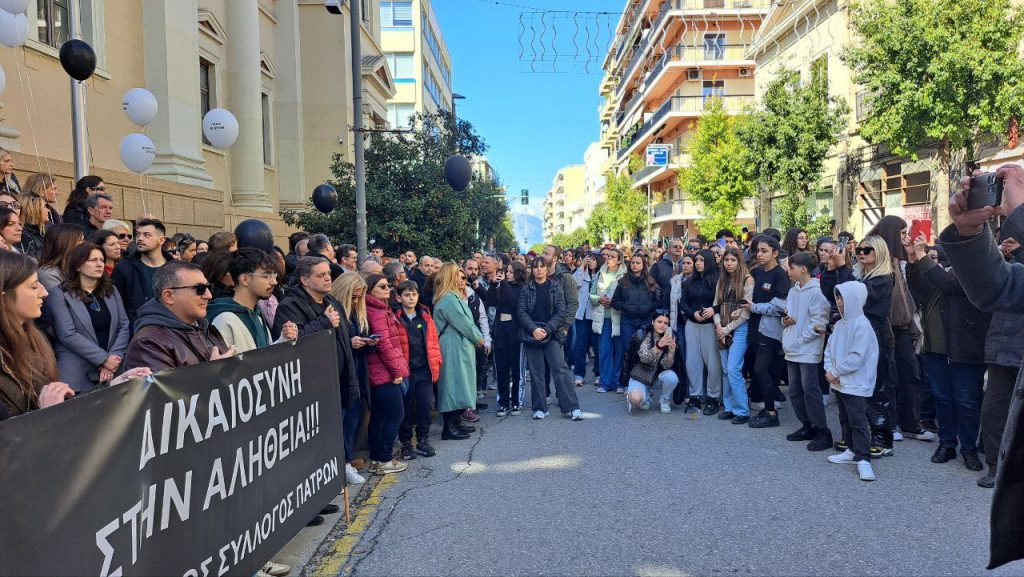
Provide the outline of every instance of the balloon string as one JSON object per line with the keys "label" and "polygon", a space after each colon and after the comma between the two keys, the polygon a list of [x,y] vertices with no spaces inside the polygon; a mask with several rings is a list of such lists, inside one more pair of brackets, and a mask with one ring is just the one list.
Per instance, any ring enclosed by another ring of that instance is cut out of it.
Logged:
{"label": "balloon string", "polygon": [[[22,79],[22,64],[18,59],[16,53],[15,58],[16,67],[19,83],[24,101],[26,113],[29,125],[29,130],[31,134],[31,139],[37,162],[39,172],[43,171],[42,163],[38,148],[36,133],[32,119],[33,115],[30,110],[29,103],[34,101],[34,97],[32,94],[30,77],[28,79],[27,62],[25,66],[26,70],[24,72],[27,79]],[[25,86],[26,80],[29,86],[29,97],[25,99]],[[22,49],[22,57],[27,58],[24,49]]]}

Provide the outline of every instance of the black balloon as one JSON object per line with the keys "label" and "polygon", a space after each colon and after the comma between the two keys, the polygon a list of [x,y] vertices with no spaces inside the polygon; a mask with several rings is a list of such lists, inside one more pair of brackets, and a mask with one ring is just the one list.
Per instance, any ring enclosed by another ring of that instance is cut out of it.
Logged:
{"label": "black balloon", "polygon": [[60,62],[68,75],[79,81],[84,81],[91,77],[96,68],[97,61],[95,52],[89,44],[79,39],[72,39],[65,42],[61,47],[59,53]]}
{"label": "black balloon", "polygon": [[462,192],[467,188],[472,178],[472,168],[469,160],[463,156],[457,155],[452,155],[445,161],[444,168],[444,175],[447,182],[455,191]]}
{"label": "black balloon", "polygon": [[312,201],[315,207],[323,213],[328,214],[334,210],[338,200],[338,196],[336,190],[330,185],[325,183],[318,186],[314,189],[312,196]]}
{"label": "black balloon", "polygon": [[274,244],[274,240],[272,230],[264,221],[255,219],[248,219],[239,223],[235,228],[234,233],[237,239],[238,248],[251,247],[256,248],[268,253],[272,251]]}

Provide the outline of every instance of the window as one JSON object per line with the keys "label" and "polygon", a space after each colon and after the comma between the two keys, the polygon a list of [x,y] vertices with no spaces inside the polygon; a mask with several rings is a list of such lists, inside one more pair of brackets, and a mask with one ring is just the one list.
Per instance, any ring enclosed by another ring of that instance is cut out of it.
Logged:
{"label": "window", "polygon": [[371,0],[361,0],[361,18],[364,23],[368,25],[372,22],[372,16],[371,12],[372,8],[372,4]]}
{"label": "window", "polygon": [[398,83],[415,81],[414,53],[387,53],[386,57],[390,67],[394,81]]}
{"label": "window", "polygon": [[273,146],[271,110],[270,97],[267,93],[261,93],[262,117],[263,149],[263,157],[265,165],[273,165]]}
{"label": "window", "polygon": [[724,59],[725,53],[725,33],[717,33],[713,34],[704,34],[704,60],[720,60]]}
{"label": "window", "polygon": [[415,108],[413,104],[388,104],[388,121],[391,126],[396,128],[403,127],[408,127],[412,125],[412,117],[415,112]]}
{"label": "window", "polygon": [[422,15],[423,42],[429,47],[430,51],[433,56],[435,61],[443,68],[444,64],[441,54],[440,45],[432,27],[425,12]]}
{"label": "window", "polygon": [[39,41],[57,48],[70,38],[69,26],[69,15],[68,0],[37,0],[37,24]]}
{"label": "window", "polygon": [[704,103],[706,104],[709,98],[716,97],[720,98],[725,96],[725,86],[724,81],[718,80],[720,81],[703,81],[702,86],[702,94]]}
{"label": "window", "polygon": [[929,171],[924,171],[905,175],[906,188],[905,189],[905,204],[911,204],[926,203],[930,202],[930,185],[931,175]]}
{"label": "window", "polygon": [[380,11],[381,15],[381,28],[407,27],[412,27],[413,23],[412,14],[412,1],[385,1],[381,3]]}
{"label": "window", "polygon": [[820,83],[827,87],[828,85],[828,54],[824,54],[811,62],[811,81],[816,85]]}
{"label": "window", "polygon": [[425,62],[423,65],[423,80],[425,92],[430,95],[436,107],[443,108],[444,99],[442,98],[440,88],[436,79]]}
{"label": "window", "polygon": [[[211,94],[211,89],[213,74],[213,65],[205,60],[200,59],[199,68],[199,77],[201,118],[205,118],[206,113],[214,107]],[[210,144],[204,134],[202,138],[204,144]]]}

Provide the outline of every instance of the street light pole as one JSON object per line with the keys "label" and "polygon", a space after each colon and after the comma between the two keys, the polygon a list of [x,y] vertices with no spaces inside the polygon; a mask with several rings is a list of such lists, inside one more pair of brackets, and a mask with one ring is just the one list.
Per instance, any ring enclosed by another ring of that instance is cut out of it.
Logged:
{"label": "street light pole", "polygon": [[350,51],[353,94],[353,145],[354,149],[356,222],[356,244],[360,262],[368,255],[367,247],[367,225],[365,179],[364,136],[362,110],[362,60],[360,38],[361,40],[361,2],[357,0],[350,0],[349,4],[351,48]]}
{"label": "street light pole", "polygon": [[[89,172],[86,136],[86,120],[84,110],[82,83],[73,78],[69,78],[71,91],[73,146],[74,174],[76,183]],[[68,5],[69,31],[71,39],[81,39],[80,8],[80,0],[70,0]]]}

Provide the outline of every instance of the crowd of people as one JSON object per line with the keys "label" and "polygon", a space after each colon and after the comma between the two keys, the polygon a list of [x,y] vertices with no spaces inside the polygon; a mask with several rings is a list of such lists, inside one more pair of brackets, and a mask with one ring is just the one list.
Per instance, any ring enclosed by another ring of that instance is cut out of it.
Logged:
{"label": "crowd of people", "polygon": [[[436,455],[430,427],[434,410],[441,414],[440,441],[468,440],[487,405],[487,389],[495,390],[495,417],[521,415],[529,389],[529,415],[537,422],[550,416],[551,402],[572,422],[584,419],[577,390],[591,382],[597,393],[624,395],[624,410],[697,413],[756,429],[779,427],[782,402],[791,404],[795,430],[784,437],[814,451],[836,450],[828,462],[855,465],[861,480],[875,480],[871,460],[893,455],[895,443],[908,438],[936,443],[933,464],[958,459],[971,471],[988,470],[977,482],[987,488],[995,484],[999,448],[1024,349],[1024,320],[1020,312],[973,302],[940,245],[930,245],[924,233],[913,239],[903,218],[886,215],[859,241],[846,231],[812,240],[804,230],[718,231],[713,237],[674,238],[656,246],[546,246],[541,253],[474,253],[455,263],[406,250],[392,258],[377,246],[360,262],[354,245],[335,245],[327,235],[296,232],[288,238],[288,250],[240,247],[232,232],[217,232],[204,241],[184,232],[168,237],[164,223],[148,214],[130,223],[112,218],[115,204],[98,176],[82,177],[60,212],[56,179],[37,173],[20,185],[8,154],[0,149],[0,393],[0,419],[10,418],[154,372],[214,360],[329,329],[334,331],[342,401],[347,484],[363,484],[366,474],[400,474],[412,459]],[[1008,218],[999,231],[998,253],[1007,261],[1023,262],[1020,223]],[[365,423],[370,459],[357,459],[356,440]],[[838,428],[825,407],[837,404]]]}

